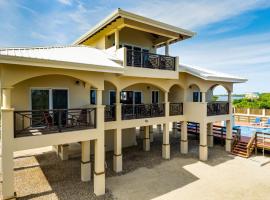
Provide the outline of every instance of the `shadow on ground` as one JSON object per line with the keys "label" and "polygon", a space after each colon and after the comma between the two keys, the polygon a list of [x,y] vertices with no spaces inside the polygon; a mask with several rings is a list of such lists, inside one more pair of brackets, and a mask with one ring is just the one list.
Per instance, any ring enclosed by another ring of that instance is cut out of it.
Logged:
{"label": "shadow on ground", "polygon": [[[78,157],[69,159],[68,161],[61,161],[54,152],[48,152],[32,156],[19,156],[14,159],[15,165],[15,187],[19,200],[34,199],[44,200],[51,199],[70,200],[75,199],[85,200],[83,199],[106,199],[104,200],[118,199],[141,199],[140,200],[153,198],[171,191],[185,186],[199,179],[183,168],[186,166],[198,162],[198,150],[199,142],[196,137],[192,136],[189,139],[189,152],[186,156],[179,153],[179,138],[172,135],[170,139],[171,147],[171,161],[162,159],[162,134],[156,134],[154,142],[152,143],[150,152],[144,152],[142,148],[142,140],[138,139],[138,145],[136,146],[123,149],[123,172],[117,174],[112,170],[113,152],[106,152],[106,159],[107,166],[106,173],[106,194],[98,198],[93,194],[93,182],[81,182],[80,177],[80,158]],[[209,148],[209,160],[205,163],[211,166],[217,165],[234,158],[228,155],[224,150],[223,146],[217,145],[213,148]],[[92,166],[94,165],[92,158]]]}

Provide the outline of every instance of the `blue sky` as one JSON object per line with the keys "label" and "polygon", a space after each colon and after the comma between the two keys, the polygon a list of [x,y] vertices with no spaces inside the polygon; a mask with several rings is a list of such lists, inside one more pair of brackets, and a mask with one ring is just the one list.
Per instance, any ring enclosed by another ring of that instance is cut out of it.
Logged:
{"label": "blue sky", "polygon": [[126,10],[133,12],[184,28],[197,32],[197,34],[194,38],[172,45],[171,50],[171,55],[179,55],[181,63],[197,66],[220,71],[244,77],[249,79],[248,83],[241,84],[237,84],[234,89],[234,93],[255,92],[270,92],[270,0],[228,0],[224,1],[208,0],[138,0],[134,1],[128,0],[21,0],[0,0],[0,16],[1,20],[0,27],[0,47],[37,46],[41,46],[69,44],[89,29],[103,18],[119,7]]}

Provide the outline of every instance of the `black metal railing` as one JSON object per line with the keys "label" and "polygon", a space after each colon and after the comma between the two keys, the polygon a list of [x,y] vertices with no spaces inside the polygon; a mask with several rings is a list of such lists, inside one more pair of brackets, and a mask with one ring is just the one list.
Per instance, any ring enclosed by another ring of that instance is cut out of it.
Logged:
{"label": "black metal railing", "polygon": [[130,104],[123,104],[122,107],[122,120],[134,119],[149,118],[156,117],[160,117],[165,116],[165,104],[134,104],[136,105]]}
{"label": "black metal railing", "polygon": [[207,105],[207,116],[224,115],[229,114],[229,103],[227,102],[208,102]]}
{"label": "black metal railing", "polygon": [[83,129],[87,129],[96,128],[96,108],[81,108],[77,109],[63,109],[41,110],[19,111],[14,111],[14,138],[18,137],[29,136],[44,134],[69,131]]}
{"label": "black metal railing", "polygon": [[170,103],[170,113],[169,111],[170,115],[170,116],[181,115],[183,115],[183,103]]}
{"label": "black metal railing", "polygon": [[104,118],[105,116],[105,122],[114,121],[116,120],[116,106],[114,105],[106,105],[105,108],[105,113]]}
{"label": "black metal railing", "polygon": [[174,71],[175,69],[175,62],[176,58],[174,57],[156,54],[151,53],[142,51],[138,51],[127,49],[127,66],[140,67],[144,68],[159,69],[166,70],[170,70]]}

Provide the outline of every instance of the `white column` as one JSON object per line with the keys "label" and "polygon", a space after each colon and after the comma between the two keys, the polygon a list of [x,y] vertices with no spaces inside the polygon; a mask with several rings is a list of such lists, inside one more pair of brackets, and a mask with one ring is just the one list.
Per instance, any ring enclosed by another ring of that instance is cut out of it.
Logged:
{"label": "white column", "polygon": [[170,44],[166,43],[165,48],[165,55],[168,56],[169,56],[169,45]]}
{"label": "white column", "polygon": [[232,122],[231,120],[227,120],[226,123],[226,143],[225,148],[227,152],[231,152],[232,144],[232,134],[233,130],[232,129]]}
{"label": "white column", "polygon": [[1,135],[2,159],[1,163],[2,167],[2,199],[12,199],[16,197],[14,186],[14,173],[13,168],[14,170],[13,154],[14,148],[13,150],[14,128],[14,110],[11,106],[11,88],[2,88],[2,98],[1,119]]}
{"label": "white column", "polygon": [[97,90],[97,117],[96,119],[97,125],[96,125],[99,132],[98,137],[95,141],[95,154],[94,173],[94,192],[97,196],[105,194],[105,168],[104,170],[105,162],[105,157],[104,138],[104,107],[102,104],[102,90]]}
{"label": "white column", "polygon": [[59,155],[61,159],[61,160],[65,161],[63,160],[68,160],[69,156],[69,145],[67,144],[62,144],[64,145],[60,145],[60,148]]}
{"label": "white column", "polygon": [[117,171],[117,173],[122,171],[122,130],[119,128],[118,128],[114,130],[114,147],[113,164],[113,168],[116,173]]}
{"label": "white column", "polygon": [[163,126],[163,138],[162,153],[162,157],[165,159],[170,159],[170,150],[169,135],[169,123],[164,123]]}
{"label": "white column", "polygon": [[155,141],[154,140],[154,136],[153,127],[151,124],[149,127],[150,141],[151,142]]}
{"label": "white column", "polygon": [[144,126],[144,131],[143,146],[143,150],[146,151],[150,151],[150,135],[148,134],[150,134],[149,130],[149,126]]}
{"label": "white column", "polygon": [[208,157],[208,153],[207,140],[207,124],[205,123],[200,123],[200,139],[199,156],[200,160],[205,161],[207,161]]}
{"label": "white column", "polygon": [[213,123],[208,123],[207,126],[207,137],[208,141],[207,142],[209,147],[213,147],[214,146],[214,142],[213,129]]}
{"label": "white column", "polygon": [[202,103],[206,103],[206,92],[202,92],[201,95],[202,93]]}
{"label": "white column", "polygon": [[180,150],[182,154],[187,154],[188,152],[188,132],[187,125],[187,121],[182,121],[181,124],[181,139]]}
{"label": "white column", "polygon": [[105,194],[105,179],[104,158],[105,160],[104,153],[104,137],[103,139],[101,138],[95,140],[95,158],[94,181],[94,192],[97,196]]}
{"label": "white column", "polygon": [[83,182],[90,181],[91,179],[91,171],[90,152],[90,141],[82,141],[81,144],[81,179]]}
{"label": "white column", "polygon": [[115,31],[115,45],[116,49],[119,49],[120,42],[119,37],[119,31],[117,28]]}

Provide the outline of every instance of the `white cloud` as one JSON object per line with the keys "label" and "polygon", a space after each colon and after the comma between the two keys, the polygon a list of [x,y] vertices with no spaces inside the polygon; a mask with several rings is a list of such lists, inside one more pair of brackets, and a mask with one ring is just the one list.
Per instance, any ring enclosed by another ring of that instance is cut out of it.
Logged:
{"label": "white cloud", "polygon": [[217,22],[219,22],[236,16],[244,13],[248,11],[260,8],[269,7],[270,5],[270,1],[268,0],[228,0],[224,1],[210,0],[192,0],[194,1],[186,0],[173,0],[169,1],[159,0],[153,0],[149,1],[138,2],[136,7],[129,9],[143,15],[146,15],[153,18],[182,27],[191,29],[198,28]]}
{"label": "white cloud", "polygon": [[71,5],[72,4],[72,0],[59,0],[57,1],[65,5]]}

